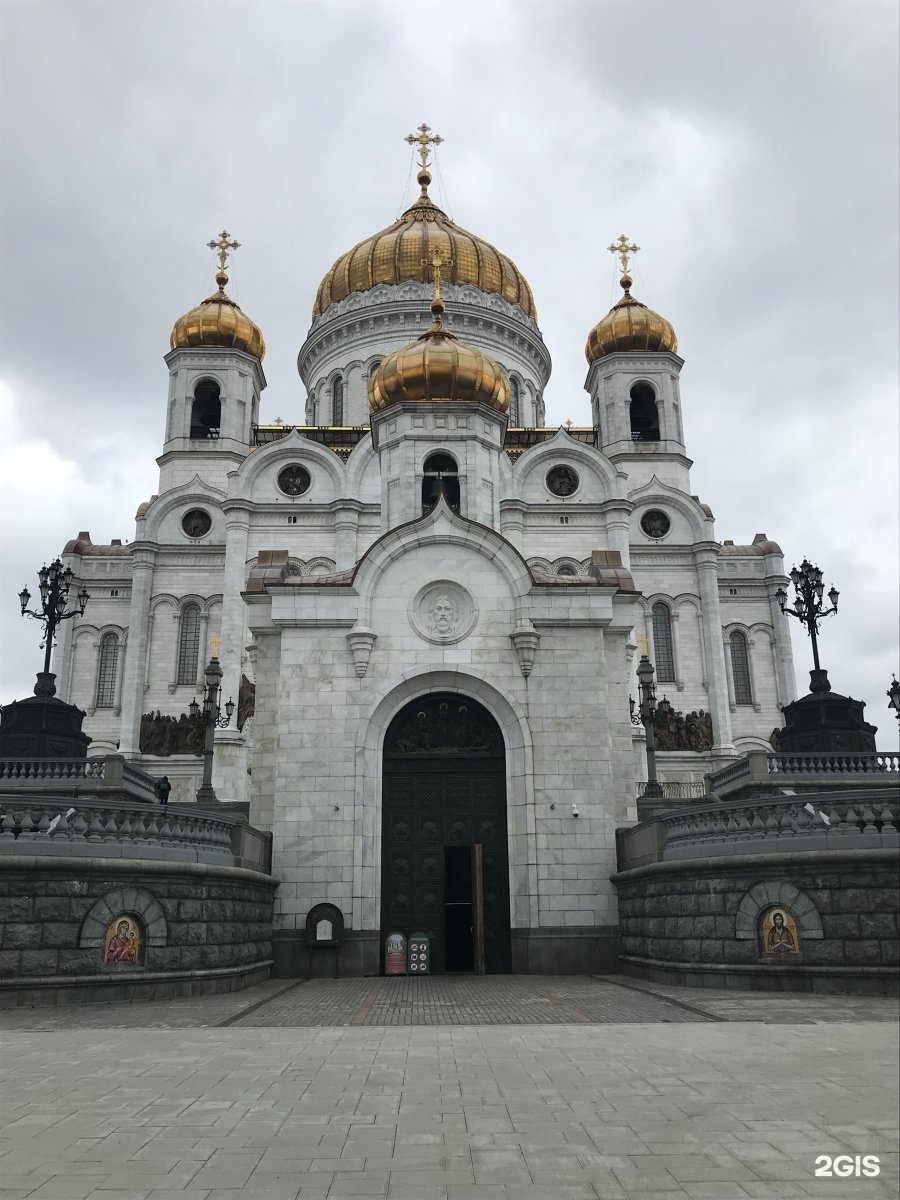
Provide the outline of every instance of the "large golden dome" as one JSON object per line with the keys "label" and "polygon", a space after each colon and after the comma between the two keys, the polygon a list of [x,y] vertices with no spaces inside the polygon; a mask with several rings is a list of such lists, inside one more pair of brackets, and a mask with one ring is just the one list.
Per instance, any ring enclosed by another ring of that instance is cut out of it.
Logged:
{"label": "large golden dome", "polygon": [[414,342],[385,357],[370,377],[368,392],[370,412],[374,414],[395,404],[407,402],[443,402],[482,403],[504,414],[509,406],[509,387],[501,368],[492,358],[462,341],[443,327],[442,316],[445,307],[437,295],[430,308],[434,318],[431,327]]}
{"label": "large golden dome", "polygon": [[589,333],[585,349],[586,358],[590,364],[604,356],[621,351],[677,352],[678,342],[674,329],[669,321],[630,295],[632,279],[628,274],[623,274],[620,281],[625,294]]}
{"label": "large golden dome", "polygon": [[394,224],[359,243],[337,260],[321,282],[312,314],[314,320],[336,302],[355,292],[363,292],[381,283],[398,284],[408,280],[428,280],[428,271],[423,262],[430,261],[436,248],[452,265],[446,280],[457,285],[472,284],[485,292],[498,294],[518,306],[532,319],[538,319],[530,286],[513,262],[489,243],[456,225],[430,198],[427,189],[432,177],[424,166],[417,175],[422,195]]}
{"label": "large golden dome", "polygon": [[229,276],[221,267],[216,276],[218,291],[177,320],[171,333],[170,344],[172,349],[187,347],[221,347],[240,350],[262,360],[265,354],[265,344],[261,330],[224,291]]}

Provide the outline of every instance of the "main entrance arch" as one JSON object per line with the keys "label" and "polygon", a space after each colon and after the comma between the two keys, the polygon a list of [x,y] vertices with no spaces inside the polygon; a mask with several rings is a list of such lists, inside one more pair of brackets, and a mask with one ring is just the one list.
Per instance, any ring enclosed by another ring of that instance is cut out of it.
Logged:
{"label": "main entrance arch", "polygon": [[433,972],[485,970],[489,974],[511,970],[511,949],[504,737],[496,721],[481,704],[459,693],[435,692],[409,702],[392,720],[384,740],[382,798],[381,942],[389,932],[426,933],[431,939]]}

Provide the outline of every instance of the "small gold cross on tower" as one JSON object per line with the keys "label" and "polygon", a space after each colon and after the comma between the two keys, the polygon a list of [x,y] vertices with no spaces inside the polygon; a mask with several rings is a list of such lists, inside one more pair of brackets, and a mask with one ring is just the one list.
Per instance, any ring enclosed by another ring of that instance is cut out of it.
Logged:
{"label": "small gold cross on tower", "polygon": [[220,649],[223,642],[223,640],[219,634],[215,634],[209,639],[209,643],[212,649],[212,655],[214,658],[218,658]]}
{"label": "small gold cross on tower", "polygon": [[444,257],[442,251],[437,246],[432,249],[430,259],[424,258],[421,260],[423,265],[431,267],[434,286],[434,290],[433,299],[438,301],[442,299],[441,288],[441,267],[452,267],[452,259],[448,257]]}
{"label": "small gold cross on tower", "polygon": [[227,264],[228,253],[240,247],[240,243],[235,240],[229,241],[229,234],[227,230],[223,230],[219,235],[217,240],[210,241],[207,245],[212,250],[218,251],[219,265],[220,271],[224,271]]}
{"label": "small gold cross on tower", "polygon": [[407,135],[404,140],[412,146],[418,143],[418,152],[420,159],[420,165],[422,169],[427,168],[429,150],[430,146],[437,146],[445,140],[439,135],[432,135],[430,127],[424,123],[418,127],[417,133]]}
{"label": "small gold cross on tower", "polygon": [[629,271],[629,260],[630,256],[638,252],[640,248],[635,244],[629,245],[626,235],[622,234],[616,241],[608,247],[608,251],[619,256],[623,275],[628,275]]}
{"label": "small gold cross on tower", "polygon": [[645,633],[641,633],[636,637],[636,641],[641,651],[641,657],[647,657],[648,649],[648,639]]}

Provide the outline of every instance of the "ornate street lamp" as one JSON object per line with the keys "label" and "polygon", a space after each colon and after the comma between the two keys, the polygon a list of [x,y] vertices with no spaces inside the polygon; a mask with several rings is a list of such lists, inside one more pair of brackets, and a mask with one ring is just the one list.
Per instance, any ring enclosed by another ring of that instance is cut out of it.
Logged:
{"label": "ornate street lamp", "polygon": [[782,613],[798,619],[806,628],[812,643],[814,670],[811,675],[813,690],[830,690],[825,672],[821,671],[818,652],[817,636],[820,619],[837,612],[839,591],[833,585],[827,594],[831,608],[825,608],[823,597],[824,593],[823,572],[804,558],[800,568],[794,567],[789,574],[796,593],[792,606],[788,608],[788,593],[781,586],[775,593]]}
{"label": "ornate street lamp", "polygon": [[64,568],[60,559],[56,558],[49,566],[45,564],[38,573],[41,604],[40,611],[28,609],[32,595],[25,586],[19,594],[21,614],[41,621],[43,628],[41,648],[45,649],[43,677],[39,676],[35,694],[54,695],[55,689],[50,671],[50,663],[57,628],[62,621],[84,614],[90,596],[84,587],[77,593],[77,606],[67,611],[68,596],[74,573],[71,567]]}
{"label": "ornate street lamp", "polygon": [[226,714],[223,718],[219,704],[219,697],[221,681],[223,674],[218,658],[215,654],[209,661],[205,670],[206,685],[202,705],[198,705],[195,699],[189,705],[190,716],[195,719],[202,715],[202,723],[205,729],[203,781],[197,795],[197,804],[214,804],[218,802],[212,783],[212,773],[215,729],[228,727],[236,705],[231,698],[224,706]]}
{"label": "ornate street lamp", "polygon": [[893,709],[899,722],[900,720],[900,683],[892,674],[892,683],[890,688],[886,693],[889,700],[889,708]]}
{"label": "ornate street lamp", "polygon": [[[642,644],[642,656],[636,673],[639,681],[640,700],[637,706],[631,697],[629,701],[632,724],[643,725],[645,731],[648,780],[644,794],[645,798],[662,796],[662,789],[657,780],[655,755],[656,749],[654,718],[657,708],[656,692],[654,682],[654,668],[647,655],[647,639],[643,635],[639,640]],[[671,704],[664,698],[659,707],[664,713],[671,710]]]}

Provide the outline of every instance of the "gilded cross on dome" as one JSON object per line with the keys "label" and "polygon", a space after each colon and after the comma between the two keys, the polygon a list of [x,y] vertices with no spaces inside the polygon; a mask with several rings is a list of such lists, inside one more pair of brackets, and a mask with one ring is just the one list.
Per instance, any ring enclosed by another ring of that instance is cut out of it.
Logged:
{"label": "gilded cross on dome", "polygon": [[439,300],[442,298],[441,293],[441,267],[452,267],[452,259],[448,257],[444,257],[440,248],[434,247],[431,253],[430,259],[425,258],[421,259],[424,266],[431,266],[434,285],[434,291],[433,300]]}
{"label": "gilded cross on dome", "polygon": [[228,253],[240,247],[240,243],[235,240],[229,241],[229,234],[227,230],[223,230],[219,235],[217,240],[210,241],[207,245],[210,249],[218,251],[219,265],[220,271],[224,271],[227,264]]}
{"label": "gilded cross on dome", "polygon": [[629,260],[630,256],[638,252],[640,248],[634,243],[629,245],[627,236],[622,233],[616,241],[608,247],[608,251],[619,256],[622,268],[623,275],[628,275],[629,271]]}
{"label": "gilded cross on dome", "polygon": [[417,133],[407,135],[404,140],[412,146],[418,143],[418,153],[420,157],[420,164],[422,169],[427,168],[429,150],[430,146],[437,146],[445,140],[439,135],[433,134],[429,126],[423,123],[418,128]]}

